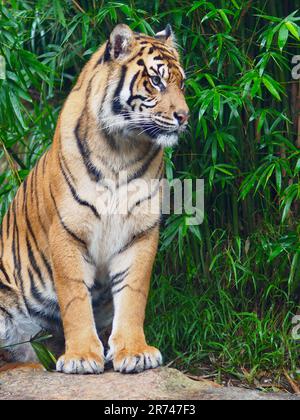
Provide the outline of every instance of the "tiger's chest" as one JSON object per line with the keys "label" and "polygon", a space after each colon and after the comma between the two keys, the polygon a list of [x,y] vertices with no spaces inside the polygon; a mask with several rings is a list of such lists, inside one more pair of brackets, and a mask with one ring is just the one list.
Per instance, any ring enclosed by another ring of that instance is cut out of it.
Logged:
{"label": "tiger's chest", "polygon": [[143,230],[145,226],[143,222],[139,223],[137,221],[129,219],[120,215],[113,215],[111,216],[103,216],[101,220],[94,223],[89,236],[89,252],[94,261],[99,264],[107,262],[130,242],[135,234],[139,230]]}
{"label": "tiger's chest", "polygon": [[[99,185],[95,188],[89,190],[86,188],[81,191],[81,195],[87,203],[90,203],[94,211],[91,211],[91,207],[85,206],[84,212],[78,213],[80,220],[76,222],[84,227],[90,255],[95,262],[100,265],[108,263],[110,259],[132,241],[134,237],[140,234],[153,226],[160,218],[160,206],[159,181],[143,182],[136,180],[130,184],[121,186],[112,183],[107,186]],[[98,216],[94,216],[95,210]]]}

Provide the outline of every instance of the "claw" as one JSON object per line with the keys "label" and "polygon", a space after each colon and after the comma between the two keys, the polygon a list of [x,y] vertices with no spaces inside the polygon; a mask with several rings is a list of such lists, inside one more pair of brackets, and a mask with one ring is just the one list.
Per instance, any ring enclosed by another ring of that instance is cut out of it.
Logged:
{"label": "claw", "polygon": [[87,358],[81,358],[79,359],[75,358],[71,358],[63,356],[58,360],[56,368],[57,372],[68,374],[78,374],[82,375],[91,374],[100,374],[104,372],[104,363],[99,360],[99,361]]}
{"label": "claw", "polygon": [[147,347],[144,351],[138,353],[128,352],[124,350],[118,354],[117,352],[113,358],[114,370],[123,373],[139,373],[145,370],[157,368],[158,366],[162,365],[163,360],[161,354],[157,349],[151,347]]}

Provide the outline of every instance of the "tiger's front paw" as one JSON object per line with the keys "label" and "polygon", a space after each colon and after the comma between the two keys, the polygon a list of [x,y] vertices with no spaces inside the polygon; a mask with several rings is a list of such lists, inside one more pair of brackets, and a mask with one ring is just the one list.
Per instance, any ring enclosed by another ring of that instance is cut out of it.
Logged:
{"label": "tiger's front paw", "polygon": [[79,354],[73,353],[67,353],[58,360],[56,368],[57,372],[68,374],[77,374],[81,375],[94,374],[100,374],[104,372],[104,357],[94,353]]}
{"label": "tiger's front paw", "polygon": [[145,370],[152,369],[159,367],[163,362],[162,356],[159,350],[154,347],[148,346],[143,347],[145,348],[140,348],[128,350],[126,348],[118,351],[110,357],[113,361],[114,370],[123,373],[139,373]]}

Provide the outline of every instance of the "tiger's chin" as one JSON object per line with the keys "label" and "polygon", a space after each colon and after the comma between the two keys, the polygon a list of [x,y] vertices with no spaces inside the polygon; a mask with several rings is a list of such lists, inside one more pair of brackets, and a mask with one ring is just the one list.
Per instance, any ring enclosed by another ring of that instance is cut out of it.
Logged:
{"label": "tiger's chin", "polygon": [[166,133],[160,134],[154,139],[153,140],[155,143],[164,148],[168,147],[172,147],[176,145],[177,145],[178,141],[179,141],[179,137],[178,133],[174,133]]}
{"label": "tiger's chin", "polygon": [[150,142],[163,148],[172,147],[178,144],[179,138],[179,131],[174,131],[170,132],[162,130],[158,130],[156,127],[152,130],[148,130],[148,132],[143,132],[142,134],[136,130],[132,131],[133,132],[128,131],[124,136],[136,140],[139,142],[144,139],[145,141]]}

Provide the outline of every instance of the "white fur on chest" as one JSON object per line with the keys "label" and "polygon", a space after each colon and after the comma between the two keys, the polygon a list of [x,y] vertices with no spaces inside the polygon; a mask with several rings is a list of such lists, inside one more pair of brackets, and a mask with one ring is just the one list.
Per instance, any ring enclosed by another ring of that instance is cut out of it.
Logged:
{"label": "white fur on chest", "polygon": [[[99,216],[98,219],[88,206],[79,205],[70,196],[64,207],[66,213],[68,226],[74,227],[79,236],[86,239],[89,247],[88,251],[93,261],[98,268],[109,265],[110,259],[115,255],[132,240],[134,236],[139,234],[154,225],[160,216],[160,209],[159,194],[157,194],[157,189],[158,181],[154,182],[146,182],[142,183],[136,180],[122,186],[117,186],[113,181],[109,181],[108,186],[103,182],[97,184],[89,179],[83,178],[78,180],[77,193],[81,200],[87,203],[97,211]],[[147,199],[152,193],[155,198],[149,202]],[[136,204],[141,200],[141,204]]]}
{"label": "white fur on chest", "polygon": [[117,215],[110,216],[102,216],[101,220],[94,223],[90,233],[89,248],[89,253],[98,266],[108,263],[110,259],[124,247],[132,239],[133,233],[137,229],[132,220],[126,220],[125,216]]}

